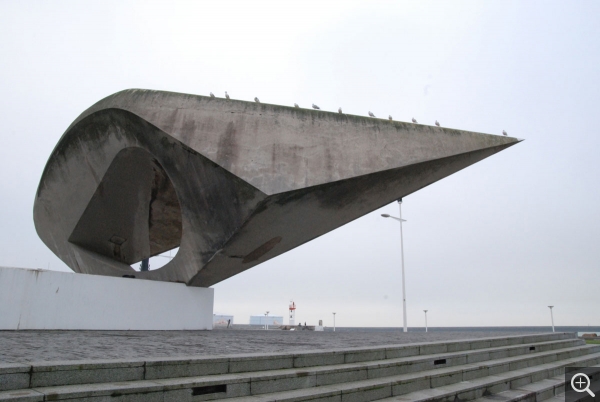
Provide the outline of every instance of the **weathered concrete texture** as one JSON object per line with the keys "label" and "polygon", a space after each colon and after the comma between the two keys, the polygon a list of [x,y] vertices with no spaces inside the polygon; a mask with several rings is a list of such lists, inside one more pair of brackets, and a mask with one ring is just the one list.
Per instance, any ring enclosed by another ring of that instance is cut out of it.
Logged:
{"label": "weathered concrete texture", "polygon": [[[254,400],[277,401],[332,400],[338,401],[403,400],[411,401],[434,400],[441,401],[470,400],[484,397],[488,400],[540,400],[564,392],[565,378],[563,374],[567,366],[587,367],[585,371],[591,374],[599,370],[592,367],[600,363],[600,345],[587,345],[573,334],[563,333],[488,338],[485,342],[466,340],[450,342],[441,347],[427,348],[434,344],[392,345],[369,348],[340,349],[334,352],[348,357],[345,363],[329,361],[332,351],[314,352],[288,352],[277,354],[234,356],[188,357],[181,359],[119,361],[99,361],[30,363],[31,382],[27,387],[17,390],[7,389],[0,376],[0,400],[21,401],[17,393],[35,397],[26,393],[32,391],[43,395],[45,400],[191,401],[225,399],[235,402]],[[207,375],[180,369],[177,365],[188,366],[201,362],[230,362],[247,360],[245,372],[232,371],[232,365],[222,364],[220,370]],[[146,370],[132,377],[128,369],[142,365],[147,369],[148,363],[165,365],[166,370],[157,375]],[[35,377],[41,371],[54,373],[53,381],[42,384]],[[372,352],[392,351],[406,349],[405,357],[397,358]],[[468,364],[469,357],[483,352],[488,358],[476,364]],[[314,359],[315,365],[305,366],[305,355],[323,354],[324,359]],[[109,380],[101,370],[111,370],[110,378],[123,378],[119,380]],[[445,350],[440,353],[421,353],[428,350]],[[495,352],[502,352],[503,357],[491,358]],[[497,392],[510,398],[494,397]],[[250,363],[258,360],[262,361],[258,366]]]}
{"label": "weathered concrete texture", "polygon": [[[156,378],[162,370],[172,370],[161,366],[173,364],[178,365],[188,358],[203,356],[201,361],[194,360],[185,370],[216,374],[215,370],[221,370],[217,362],[207,357],[221,355],[243,357],[250,354],[275,355],[302,352],[294,357],[294,367],[302,367],[359,362],[364,353],[361,349],[368,348],[369,352],[385,350],[385,358],[390,359],[425,354],[432,350],[443,352],[458,352],[466,350],[518,345],[519,338],[543,335],[516,331],[471,331],[409,332],[405,333],[400,330],[378,331],[350,331],[338,328],[336,332],[261,330],[244,330],[218,329],[209,331],[0,331],[0,362],[20,363],[25,362],[114,359],[146,360],[146,374]],[[19,366],[11,368],[10,373],[30,370]],[[482,342],[477,340],[491,337],[495,340]],[[243,366],[243,359],[237,359],[238,367]],[[402,345],[397,348],[389,348],[388,345]],[[490,358],[507,357],[494,355]],[[205,363],[212,367],[204,367]]]}
{"label": "weathered concrete texture", "polygon": [[[126,90],[103,99],[80,115],[67,130],[52,153],[41,179],[34,205],[34,219],[38,233],[47,246],[76,272],[116,276],[131,275],[146,279],[181,282],[194,286],[207,287],[298,246],[395,200],[405,196],[518,142],[514,138],[334,113],[149,90]],[[180,245],[176,258],[163,268],[148,272],[134,272],[129,265]]]}

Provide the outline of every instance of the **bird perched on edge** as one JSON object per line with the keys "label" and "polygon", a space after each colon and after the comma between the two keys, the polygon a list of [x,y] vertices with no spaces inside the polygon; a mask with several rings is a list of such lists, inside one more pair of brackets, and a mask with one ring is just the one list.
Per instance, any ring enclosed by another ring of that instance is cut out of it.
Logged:
{"label": "bird perched on edge", "polygon": [[210,91],[210,96],[211,98],[215,98],[215,95],[211,92]]}
{"label": "bird perched on edge", "polygon": [[297,108],[299,108],[299,105],[296,103],[294,103],[294,107]]}
{"label": "bird perched on edge", "polygon": [[255,96],[254,100],[256,103],[260,103],[259,99],[256,97]]}
{"label": "bird perched on edge", "polygon": [[371,117],[375,117],[375,115],[370,111],[369,110],[368,115]]}
{"label": "bird perched on edge", "polygon": [[228,101],[230,98],[229,93],[228,95],[227,91],[225,91],[225,96]]}
{"label": "bird perched on edge", "polygon": [[340,106],[338,109],[338,113],[340,114],[344,113],[342,111],[342,109]]}
{"label": "bird perched on edge", "polygon": [[391,122],[393,119],[391,115],[388,116],[388,117]]}
{"label": "bird perched on edge", "polygon": [[504,129],[503,132],[502,132],[504,136],[507,136],[507,133]]}
{"label": "bird perched on edge", "polygon": [[413,116],[412,121],[413,123],[417,123],[417,121]]}
{"label": "bird perched on edge", "polygon": [[312,106],[313,109],[320,110],[320,107],[316,105],[313,103]]}
{"label": "bird perched on edge", "polygon": [[440,127],[440,123],[436,120],[435,123],[436,126]]}

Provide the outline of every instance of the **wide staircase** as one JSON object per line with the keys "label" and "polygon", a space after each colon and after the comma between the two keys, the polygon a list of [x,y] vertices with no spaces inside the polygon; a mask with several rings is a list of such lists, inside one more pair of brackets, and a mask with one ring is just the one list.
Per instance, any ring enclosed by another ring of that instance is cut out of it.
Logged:
{"label": "wide staircase", "polygon": [[347,349],[339,350],[178,358],[163,358],[132,360],[82,361],[27,363],[0,363],[0,401],[93,401],[180,402],[225,399],[229,402],[250,401],[459,401],[521,401],[564,400],[564,373],[567,366],[591,367],[600,365],[600,345],[587,345],[569,332],[531,335]]}

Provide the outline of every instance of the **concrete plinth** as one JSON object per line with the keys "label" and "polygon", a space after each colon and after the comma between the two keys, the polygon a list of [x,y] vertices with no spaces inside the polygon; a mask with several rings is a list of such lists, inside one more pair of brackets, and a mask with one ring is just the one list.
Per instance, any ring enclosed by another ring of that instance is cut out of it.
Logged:
{"label": "concrete plinth", "polygon": [[0,267],[0,330],[34,329],[71,330],[78,329],[101,330],[212,330],[214,290],[209,288],[189,287],[184,284],[80,274],[37,270]]}

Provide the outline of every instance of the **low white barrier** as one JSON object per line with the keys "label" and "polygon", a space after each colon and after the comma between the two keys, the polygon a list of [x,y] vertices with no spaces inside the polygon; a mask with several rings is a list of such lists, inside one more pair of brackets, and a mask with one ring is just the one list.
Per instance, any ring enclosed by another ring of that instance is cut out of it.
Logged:
{"label": "low white barrier", "polygon": [[188,287],[184,284],[134,279],[27,269],[0,267],[0,330],[35,329],[84,330],[205,330],[212,329],[213,317],[214,289],[208,288]]}

